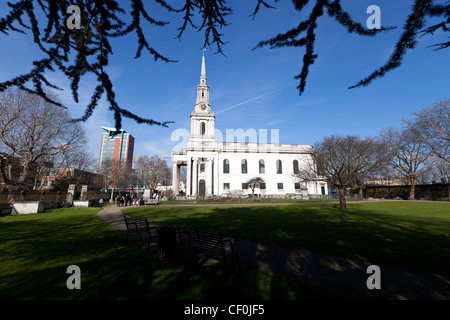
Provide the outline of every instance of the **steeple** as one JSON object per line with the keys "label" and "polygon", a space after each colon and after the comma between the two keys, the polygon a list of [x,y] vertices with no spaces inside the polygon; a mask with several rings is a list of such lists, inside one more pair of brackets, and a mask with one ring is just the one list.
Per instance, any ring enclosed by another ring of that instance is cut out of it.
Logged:
{"label": "steeple", "polygon": [[206,71],[204,50],[203,51],[202,62],[200,80],[199,86],[198,84],[197,88],[197,92],[196,109],[197,111],[197,106],[206,104],[208,108],[210,106],[209,97],[209,88],[207,84]]}
{"label": "steeple", "polygon": [[205,84],[206,86],[206,72],[205,61],[205,57],[204,53],[205,49],[203,49],[202,63],[201,72],[200,80],[200,84]]}
{"label": "steeple", "polygon": [[191,131],[190,146],[194,145],[191,143],[200,142],[211,142],[215,141],[215,127],[214,129],[215,116],[211,109],[211,105],[209,99],[209,87],[206,81],[206,68],[204,50],[203,51],[200,81],[197,87],[197,97],[194,110],[191,114]]}

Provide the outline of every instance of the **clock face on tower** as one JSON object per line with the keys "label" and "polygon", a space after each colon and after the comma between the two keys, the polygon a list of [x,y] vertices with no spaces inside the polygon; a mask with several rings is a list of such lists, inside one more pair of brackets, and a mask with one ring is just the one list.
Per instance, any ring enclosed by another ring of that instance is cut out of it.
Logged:
{"label": "clock face on tower", "polygon": [[200,107],[201,110],[206,110],[207,106],[206,104],[202,104]]}

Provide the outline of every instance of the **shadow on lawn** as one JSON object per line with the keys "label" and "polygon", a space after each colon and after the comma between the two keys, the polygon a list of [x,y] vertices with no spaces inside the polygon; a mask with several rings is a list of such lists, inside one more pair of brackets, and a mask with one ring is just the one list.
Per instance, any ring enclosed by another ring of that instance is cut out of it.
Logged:
{"label": "shadow on lawn", "polygon": [[176,212],[166,211],[137,211],[131,215],[142,218],[147,217],[150,222],[166,225],[177,225],[212,232],[220,232],[225,236],[237,239],[243,239],[265,244],[271,244],[281,247],[355,259],[442,274],[448,274],[450,267],[450,221],[435,221],[417,218],[384,214],[369,210],[354,209],[344,212],[332,206],[285,206],[281,207],[261,206],[252,207],[235,207],[231,208],[211,207],[206,213],[203,208],[195,207],[180,209]]}
{"label": "shadow on lawn", "polygon": [[[449,237],[431,232],[436,228],[436,222],[385,215],[365,210],[343,212],[331,206],[304,207],[300,210],[290,206],[274,213],[275,207],[265,207],[213,208],[210,213],[199,210],[183,218],[171,216],[168,210],[157,218],[166,225],[178,224],[207,231],[218,231],[235,239],[250,239],[256,241],[233,240],[241,262],[247,271],[230,283],[218,280],[168,262],[150,258],[135,248],[137,243],[125,247],[125,233],[105,224],[92,215],[71,215],[66,218],[43,214],[32,217],[12,217],[1,222],[0,247],[3,268],[0,277],[0,299],[243,299],[343,299],[345,295],[299,284],[288,279],[294,278],[326,287],[368,297],[395,299],[450,299],[450,278],[385,266],[389,261],[412,261],[414,265],[449,270]],[[369,290],[365,284],[369,276],[366,272],[369,263],[339,257],[343,252],[378,265],[381,269],[381,290]],[[82,291],[71,291],[66,288],[66,268],[72,264],[80,265]],[[152,218],[152,213],[141,211],[136,216]],[[445,231],[449,224],[446,220],[438,223]],[[275,241],[282,244],[278,247],[266,245]],[[289,247],[304,250],[298,251],[279,247]],[[259,273],[251,270],[262,270],[269,274]]]}
{"label": "shadow on lawn", "polygon": [[[353,293],[377,298],[398,299],[450,299],[450,277],[427,273],[415,270],[447,274],[450,269],[449,253],[450,237],[445,234],[450,226],[448,221],[435,222],[413,217],[395,216],[358,208],[344,212],[332,206],[325,206],[303,207],[287,206],[274,215],[275,207],[256,207],[214,208],[207,214],[203,212],[191,213],[184,218],[165,216],[164,223],[168,225],[176,224],[208,231],[222,232],[224,236],[234,237],[234,245],[242,264],[249,268],[286,276]],[[368,290],[366,283],[368,278],[367,267],[372,264],[378,265],[381,270],[381,290]],[[267,243],[283,244],[278,247],[267,245]],[[303,250],[284,249],[288,247]],[[247,241],[236,239],[252,239]]]}
{"label": "shadow on lawn", "polygon": [[240,240],[234,240],[235,248],[241,258],[241,263],[251,269],[255,269],[270,273],[277,274],[354,294],[376,298],[389,299],[433,299],[446,300],[450,299],[450,277],[392,267],[380,264],[381,290],[371,290],[367,288],[366,282],[372,274],[366,272],[371,263],[343,258],[301,251],[297,251]]}
{"label": "shadow on lawn", "polygon": [[[125,245],[125,233],[110,226],[91,216],[75,215],[71,217],[51,217],[44,214],[31,217],[10,217],[6,223],[1,222],[0,251],[2,262],[0,277],[0,300],[34,299],[43,300],[59,300],[74,299],[78,300],[117,299],[139,300],[148,299],[156,300],[233,299],[323,299],[342,298],[342,294],[307,286],[297,286],[276,276],[253,272],[247,272],[230,283],[178,265],[143,254],[137,238]],[[69,290],[65,284],[70,275],[66,273],[68,265],[78,265],[81,270],[81,290]]]}

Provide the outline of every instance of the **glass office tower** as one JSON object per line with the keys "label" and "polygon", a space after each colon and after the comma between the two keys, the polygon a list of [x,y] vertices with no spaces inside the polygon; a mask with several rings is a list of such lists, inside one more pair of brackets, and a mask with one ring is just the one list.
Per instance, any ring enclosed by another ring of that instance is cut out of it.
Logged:
{"label": "glass office tower", "polygon": [[123,129],[115,133],[115,128],[101,127],[105,131],[102,136],[99,159],[98,166],[98,173],[101,173],[103,170],[103,165],[111,163],[115,166],[116,164],[120,164],[120,167],[125,168],[126,167],[130,169],[132,168],[134,145],[134,137]]}

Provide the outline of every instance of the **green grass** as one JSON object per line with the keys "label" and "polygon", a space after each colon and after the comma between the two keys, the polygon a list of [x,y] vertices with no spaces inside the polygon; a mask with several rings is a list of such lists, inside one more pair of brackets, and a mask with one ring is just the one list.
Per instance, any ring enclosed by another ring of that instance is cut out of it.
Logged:
{"label": "green grass", "polygon": [[[200,200],[168,200],[160,201],[158,205],[169,205],[198,204],[202,204],[213,205],[220,204],[218,205],[227,204],[243,204],[276,203],[298,203],[321,202],[333,202],[340,201],[337,199],[316,199],[304,200],[300,199],[278,198],[264,198],[260,201],[247,198],[223,198],[218,201]],[[359,201],[359,199],[347,199],[348,202],[355,201]]]}
{"label": "green grass", "polygon": [[[98,208],[66,208],[38,214],[0,217],[0,300],[33,299],[45,300],[50,299],[64,300],[69,299],[91,300],[100,299],[152,299],[156,300],[193,299],[253,299],[331,299],[354,298],[354,296],[288,279],[280,276],[253,271],[247,272],[231,283],[213,277],[209,274],[195,272],[166,261],[161,261],[152,257],[139,248],[137,238],[129,246],[125,246],[125,233],[110,226],[99,220],[96,214]],[[78,265],[81,270],[81,290],[68,290],[65,284],[69,276],[66,272],[69,265]]]}
{"label": "green grass", "polygon": [[382,264],[442,274],[450,274],[450,203],[394,201],[389,202],[357,203],[348,203],[348,211],[342,211],[332,204],[303,205],[231,206],[167,206],[127,208],[124,213],[137,217],[147,217],[151,222],[167,225],[178,225],[208,231],[219,231],[229,237],[260,242],[290,248],[368,261],[374,264]]}

